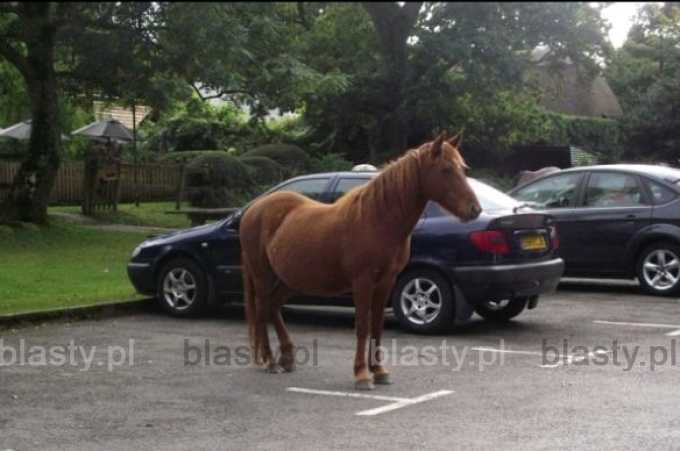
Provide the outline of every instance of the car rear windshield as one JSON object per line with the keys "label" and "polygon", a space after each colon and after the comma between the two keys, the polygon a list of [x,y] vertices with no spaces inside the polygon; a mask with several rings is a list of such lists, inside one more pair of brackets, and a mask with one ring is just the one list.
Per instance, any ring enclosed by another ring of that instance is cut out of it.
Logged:
{"label": "car rear windshield", "polygon": [[486,184],[475,179],[469,178],[468,181],[475,192],[483,210],[487,211],[492,210],[507,210],[515,207],[520,204],[517,200],[494,188]]}
{"label": "car rear windshield", "polygon": [[[468,178],[468,182],[474,191],[484,212],[490,212],[502,210],[510,210],[521,204],[517,200],[494,188],[484,183],[472,178]],[[438,216],[447,215],[435,202],[430,202],[427,211],[428,216]]]}

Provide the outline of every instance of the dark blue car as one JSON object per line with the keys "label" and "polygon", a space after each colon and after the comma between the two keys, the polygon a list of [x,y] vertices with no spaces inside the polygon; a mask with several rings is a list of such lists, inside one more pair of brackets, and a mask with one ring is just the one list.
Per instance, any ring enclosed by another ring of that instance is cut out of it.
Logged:
{"label": "dark blue car", "polygon": [[[540,294],[554,290],[563,272],[564,262],[555,254],[559,242],[552,216],[525,210],[517,201],[481,182],[469,179],[484,210],[478,219],[464,224],[433,202],[429,203],[413,233],[411,259],[398,280],[390,299],[391,306],[402,326],[411,331],[426,332],[441,330],[454,323],[467,320],[474,311],[488,319],[502,321],[515,317],[526,308],[535,308]],[[238,232],[242,210],[216,223],[175,232],[145,241],[136,248],[128,267],[128,275],[138,292],[154,296],[169,313],[179,316],[189,316],[212,304],[234,301],[241,302],[240,242]],[[370,181],[377,172],[338,172],[301,176],[283,182],[269,191],[284,190],[298,192],[321,202],[332,203],[351,189]],[[295,298],[291,303],[312,303],[330,305],[352,305],[350,293],[345,297],[334,299]]]}
{"label": "dark blue car", "polygon": [[509,194],[520,201],[553,216],[557,222],[561,237],[560,256],[565,260],[565,275],[594,278],[637,278],[643,291],[658,295],[680,295],[680,169],[654,165],[617,164],[580,167],[560,171],[538,178],[513,189]]}

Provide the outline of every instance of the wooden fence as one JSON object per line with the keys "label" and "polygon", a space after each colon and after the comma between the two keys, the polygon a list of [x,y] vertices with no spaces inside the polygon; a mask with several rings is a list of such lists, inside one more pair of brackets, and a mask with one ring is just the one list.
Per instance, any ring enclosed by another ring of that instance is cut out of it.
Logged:
{"label": "wooden fence", "polygon": [[[135,165],[124,163],[121,167],[121,202],[134,202],[138,195],[140,201],[172,201],[176,199],[179,186],[181,170],[181,165],[159,164],[143,164]],[[79,204],[82,199],[84,162],[65,162],[60,167],[50,199],[50,204]],[[4,199],[8,188],[19,167],[19,162],[6,162],[0,161],[0,200]],[[135,184],[135,171],[137,179]]]}

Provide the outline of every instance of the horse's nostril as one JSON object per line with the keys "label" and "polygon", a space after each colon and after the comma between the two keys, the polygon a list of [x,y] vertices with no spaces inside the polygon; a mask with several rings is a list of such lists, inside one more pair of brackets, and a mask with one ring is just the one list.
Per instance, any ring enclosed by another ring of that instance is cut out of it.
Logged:
{"label": "horse's nostril", "polygon": [[470,208],[470,213],[471,211],[472,216],[477,217],[481,212],[481,207],[478,206],[473,204]]}

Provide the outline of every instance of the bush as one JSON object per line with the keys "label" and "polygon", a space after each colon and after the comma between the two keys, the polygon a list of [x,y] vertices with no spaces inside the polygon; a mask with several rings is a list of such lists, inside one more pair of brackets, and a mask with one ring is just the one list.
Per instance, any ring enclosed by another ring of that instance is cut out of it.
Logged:
{"label": "bush", "polygon": [[317,158],[311,158],[310,163],[310,170],[313,172],[323,172],[346,171],[350,171],[354,164],[350,161],[343,158],[340,154],[334,153],[329,153]]}
{"label": "bush", "polygon": [[268,144],[251,150],[245,153],[242,157],[247,157],[260,156],[269,158],[290,171],[287,175],[289,175],[309,170],[309,157],[304,150],[294,145],[282,144]]}
{"label": "bush", "polygon": [[239,204],[243,194],[248,192],[254,185],[246,165],[237,158],[226,154],[222,151],[222,155],[203,155],[192,160],[186,167],[186,192],[192,206],[211,208],[228,207]]}
{"label": "bush", "polygon": [[214,156],[216,157],[229,156],[229,152],[222,150],[197,150],[193,151],[178,151],[170,152],[160,157],[158,161],[161,162],[167,162],[179,164],[189,162],[195,158],[202,157]]}
{"label": "bush", "polygon": [[285,169],[279,164],[270,158],[263,156],[244,156],[239,159],[247,166],[251,178],[257,185],[270,185],[279,182],[283,180]]}

